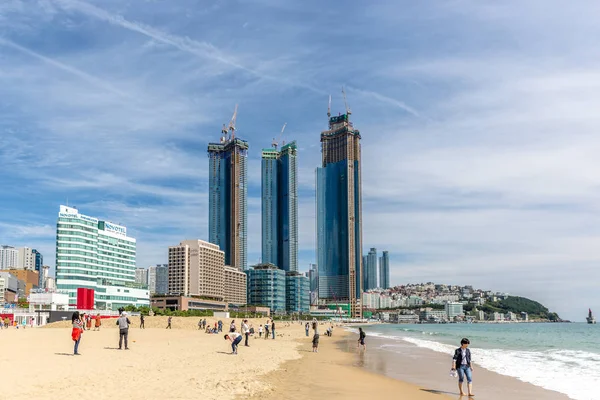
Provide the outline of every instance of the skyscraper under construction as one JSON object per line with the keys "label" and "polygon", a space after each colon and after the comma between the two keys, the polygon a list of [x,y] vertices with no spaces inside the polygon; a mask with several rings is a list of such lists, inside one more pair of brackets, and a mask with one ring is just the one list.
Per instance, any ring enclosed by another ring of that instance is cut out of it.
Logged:
{"label": "skyscraper under construction", "polygon": [[297,146],[295,141],[283,145],[279,151],[274,141],[274,148],[262,150],[262,263],[271,263],[288,272],[298,271],[298,210],[297,187]]}
{"label": "skyscraper under construction", "polygon": [[328,111],[329,129],[321,133],[322,153],[322,167],[317,168],[317,245],[319,288],[319,299],[331,302],[349,302],[351,317],[361,317],[362,311],[359,302],[362,291],[362,207],[361,184],[361,160],[360,133],[350,121],[351,110],[346,106],[346,114],[331,117],[330,108]]}
{"label": "skyscraper under construction", "polygon": [[217,143],[209,143],[208,147],[209,167],[209,242],[218,245],[225,254],[225,264],[243,270],[247,268],[247,158],[248,142],[235,136],[235,127],[237,112],[237,105],[234,114],[228,126],[223,125],[221,140]]}

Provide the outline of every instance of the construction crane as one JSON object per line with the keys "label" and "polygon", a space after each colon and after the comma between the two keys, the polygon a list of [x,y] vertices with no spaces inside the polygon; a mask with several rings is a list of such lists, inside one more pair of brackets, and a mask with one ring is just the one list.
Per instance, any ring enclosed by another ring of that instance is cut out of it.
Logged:
{"label": "construction crane", "polygon": [[228,131],[231,132],[231,140],[235,139],[236,122],[238,107],[237,103],[235,106],[234,113],[229,123],[228,127]]}
{"label": "construction crane", "polygon": [[346,113],[348,116],[351,115],[351,111],[347,103],[346,95],[344,87],[342,87],[342,91],[344,102],[345,103]]}
{"label": "construction crane", "polygon": [[328,107],[327,116],[330,117],[331,117],[331,95],[330,93],[329,98]]}
{"label": "construction crane", "polygon": [[[278,145],[278,142],[282,140],[282,137],[287,124],[287,121],[283,126],[280,133],[279,138],[277,141],[274,137],[272,144],[273,148],[277,149]],[[283,141],[281,146],[285,145],[285,141]]]}

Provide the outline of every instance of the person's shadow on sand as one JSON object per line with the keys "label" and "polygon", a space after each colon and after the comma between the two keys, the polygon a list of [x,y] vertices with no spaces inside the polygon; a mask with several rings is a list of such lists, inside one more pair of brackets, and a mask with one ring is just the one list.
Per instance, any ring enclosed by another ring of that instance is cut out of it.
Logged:
{"label": "person's shadow on sand", "polygon": [[441,394],[454,395],[459,396],[459,399],[462,398],[466,397],[454,392],[450,392],[438,390],[430,389],[420,389],[421,391],[428,392],[434,394]]}

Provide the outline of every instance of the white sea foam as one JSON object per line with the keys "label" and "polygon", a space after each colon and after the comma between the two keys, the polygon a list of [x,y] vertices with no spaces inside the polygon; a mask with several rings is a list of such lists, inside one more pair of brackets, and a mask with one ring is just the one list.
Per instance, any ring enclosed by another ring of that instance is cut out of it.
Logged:
{"label": "white sea foam", "polygon": [[[492,371],[524,381],[543,388],[563,393],[576,400],[599,400],[598,389],[600,387],[600,355],[588,352],[564,350],[533,351],[488,349],[472,348],[473,357],[475,364]],[[402,339],[420,347],[451,355],[456,347],[434,341],[408,337],[403,337]]]}

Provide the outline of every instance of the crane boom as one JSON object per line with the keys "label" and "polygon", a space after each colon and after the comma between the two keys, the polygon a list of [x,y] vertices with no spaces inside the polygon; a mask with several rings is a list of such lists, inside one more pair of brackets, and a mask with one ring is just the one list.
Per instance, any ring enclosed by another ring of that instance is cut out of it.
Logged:
{"label": "crane boom", "polygon": [[342,92],[345,105],[346,110],[346,114],[349,116],[351,113],[351,111],[347,103],[346,95],[344,87],[342,87]]}
{"label": "crane boom", "polygon": [[235,139],[236,121],[238,108],[238,104],[235,105],[234,113],[229,123],[228,129],[231,133],[231,139]]}

